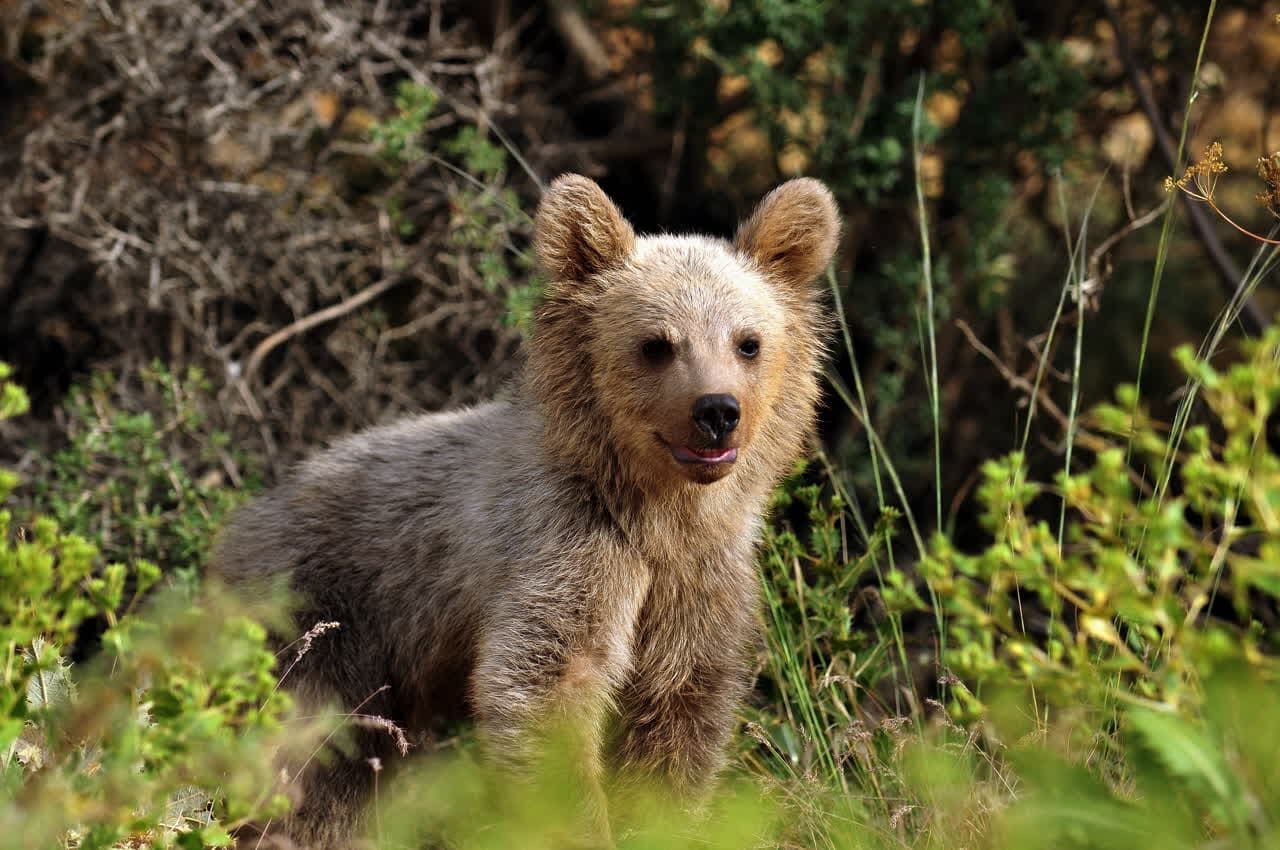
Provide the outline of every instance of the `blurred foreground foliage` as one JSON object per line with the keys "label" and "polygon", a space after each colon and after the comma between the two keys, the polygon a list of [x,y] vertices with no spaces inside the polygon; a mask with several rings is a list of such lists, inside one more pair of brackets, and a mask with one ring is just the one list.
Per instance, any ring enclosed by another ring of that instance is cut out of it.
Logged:
{"label": "blurred foreground foliage", "polygon": [[[197,599],[188,583],[157,590],[161,569],[143,557],[128,563],[109,560],[92,540],[63,528],[49,515],[30,516],[18,524],[11,510],[0,506],[0,710],[0,846],[19,848],[142,846],[220,847],[229,843],[228,828],[282,811],[288,800],[277,792],[269,754],[289,741],[307,740],[297,727],[284,734],[290,699],[276,690],[275,661],[258,618],[271,616],[269,608],[253,611],[206,593]],[[99,652],[92,660],[73,666],[67,660],[81,629],[94,618],[107,621]],[[116,490],[86,493],[88,500],[102,499],[116,520],[127,522],[150,514],[147,504],[115,500]],[[119,453],[117,460],[131,459],[125,487],[149,476],[154,458]],[[6,383],[4,415],[19,413],[26,406],[21,391]],[[167,555],[167,539],[147,538],[138,545],[146,556]],[[0,481],[0,505],[6,504],[17,477],[7,472]],[[123,439],[137,437],[136,429],[125,427]]]}

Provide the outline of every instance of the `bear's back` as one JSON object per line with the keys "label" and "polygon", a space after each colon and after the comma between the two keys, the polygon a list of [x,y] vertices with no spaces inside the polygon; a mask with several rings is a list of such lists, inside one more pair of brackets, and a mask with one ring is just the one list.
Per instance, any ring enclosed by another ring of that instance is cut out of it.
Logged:
{"label": "bear's back", "polygon": [[232,587],[255,595],[279,585],[289,592],[293,629],[279,638],[285,644],[322,621],[340,624],[318,641],[291,677],[306,677],[314,670],[323,687],[349,701],[363,698],[370,687],[388,683],[413,689],[413,683],[396,683],[390,669],[416,670],[424,680],[441,681],[440,668],[467,668],[474,635],[513,574],[547,558],[549,549],[573,547],[590,534],[593,514],[584,512],[587,493],[566,485],[541,456],[540,419],[531,407],[506,399],[463,410],[410,417],[346,437],[304,462],[289,479],[236,512],[218,543],[209,571]]}

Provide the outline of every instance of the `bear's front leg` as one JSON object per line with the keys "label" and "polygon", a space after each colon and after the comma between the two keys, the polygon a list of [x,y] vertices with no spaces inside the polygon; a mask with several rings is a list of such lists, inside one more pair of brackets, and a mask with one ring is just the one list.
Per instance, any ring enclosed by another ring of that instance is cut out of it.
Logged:
{"label": "bear's front leg", "polygon": [[716,592],[675,580],[655,583],[638,626],[632,673],[620,695],[621,722],[611,754],[623,786],[652,782],[677,795],[682,806],[695,808],[726,760],[726,750],[735,726],[736,711],[750,686],[758,637],[754,578],[745,568],[721,581],[711,569],[701,576]]}
{"label": "bear's front leg", "polygon": [[581,805],[566,841],[572,846],[599,848],[612,847],[606,796],[603,788],[602,745],[603,731],[613,689],[606,663],[581,640],[527,621],[514,627],[509,623],[483,640],[470,688],[479,732],[487,754],[522,778],[566,783]]}
{"label": "bear's front leg", "polygon": [[749,668],[738,659],[707,659],[691,664],[679,679],[654,680],[638,675],[624,691],[621,698],[622,717],[613,755],[621,782],[627,786],[646,785],[675,795],[682,806],[696,808],[725,762],[726,751],[735,726],[736,710],[748,688]]}
{"label": "bear's front leg", "polygon": [[607,802],[602,783],[602,732],[608,699],[607,684],[581,669],[583,662],[567,661],[559,672],[552,666],[537,670],[531,669],[527,658],[488,659],[476,672],[473,691],[478,729],[487,754],[524,779],[564,782],[571,788],[573,797],[582,801],[577,837],[585,847],[611,847]]}

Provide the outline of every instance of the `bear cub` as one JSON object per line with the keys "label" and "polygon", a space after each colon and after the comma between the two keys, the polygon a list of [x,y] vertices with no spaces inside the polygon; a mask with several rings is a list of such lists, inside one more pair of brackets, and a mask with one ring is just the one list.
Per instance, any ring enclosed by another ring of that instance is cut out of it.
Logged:
{"label": "bear cub", "polygon": [[[613,203],[590,179],[570,174],[553,181],[536,212],[535,250],[547,281],[522,374],[504,397],[472,408],[413,417],[346,438],[302,464],[290,480],[238,511],[212,557],[214,575],[245,592],[279,579],[296,595],[292,618],[299,633],[322,621],[341,624],[315,641],[284,682],[303,705],[337,704],[345,711],[388,718],[421,738],[456,720],[474,719],[488,753],[517,767],[535,757],[540,733],[556,722],[572,730],[587,810],[608,843],[604,787],[651,779],[678,795],[697,794],[721,768],[738,704],[750,686],[759,631],[753,554],[770,491],[803,452],[815,417],[826,321],[818,276],[830,263],[840,230],[831,192],[814,179],[792,179],[767,196],[730,242],[702,236],[638,236]],[[356,728],[355,750],[313,763],[299,778],[301,802],[278,831],[300,846],[329,847],[350,843],[374,780],[368,759],[396,760],[393,742],[382,730]]]}

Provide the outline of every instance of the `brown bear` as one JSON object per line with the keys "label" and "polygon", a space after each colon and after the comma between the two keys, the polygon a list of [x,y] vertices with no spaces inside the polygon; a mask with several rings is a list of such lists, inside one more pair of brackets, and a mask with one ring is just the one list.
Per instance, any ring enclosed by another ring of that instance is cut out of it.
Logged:
{"label": "brown bear", "polygon": [[[613,778],[650,777],[680,795],[702,790],[723,764],[737,705],[750,688],[759,624],[753,554],[770,490],[802,453],[814,421],[826,323],[819,275],[831,261],[840,227],[830,191],[814,179],[792,179],[767,196],[730,242],[702,236],[638,236],[596,182],[570,174],[552,182],[536,214],[535,250],[549,284],[537,313],[522,376],[504,398],[472,408],[413,417],[347,438],[303,464],[290,480],[238,512],[214,553],[213,572],[235,587],[283,577],[299,599],[293,618],[300,632],[321,621],[339,622],[304,655],[284,682],[304,704],[335,702],[358,714],[388,718],[419,735],[458,719],[474,719],[489,753],[518,764],[532,756],[541,730],[558,719],[574,730],[582,778],[597,828],[607,829],[602,787]],[[349,841],[374,778],[368,759],[392,760],[392,740],[376,728],[356,732],[358,749],[303,773],[301,803],[283,827],[295,843],[325,848]]]}

